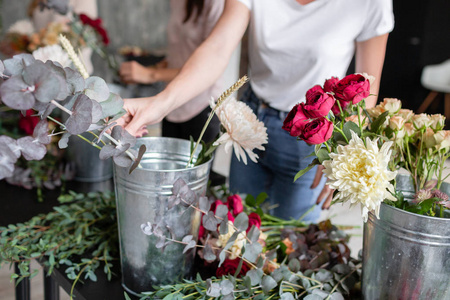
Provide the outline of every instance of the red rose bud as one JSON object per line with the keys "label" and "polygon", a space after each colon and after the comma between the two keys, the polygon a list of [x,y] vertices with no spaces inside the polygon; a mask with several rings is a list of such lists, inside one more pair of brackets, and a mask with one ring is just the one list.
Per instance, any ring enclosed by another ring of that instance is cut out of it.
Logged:
{"label": "red rose bud", "polygon": [[252,227],[254,225],[259,228],[261,227],[261,219],[259,215],[257,213],[253,212],[248,215],[249,221],[248,223],[249,225],[246,231],[248,233]]}
{"label": "red rose bud", "polygon": [[[240,262],[240,258],[233,259],[235,260],[225,259],[225,260],[219,268],[217,268],[216,273],[216,277],[219,278],[226,275],[234,275]],[[244,262],[243,261],[242,267],[238,275],[238,277],[245,276],[246,274],[250,269],[250,267]]]}
{"label": "red rose bud", "polygon": [[323,117],[324,118],[318,118],[311,121],[304,126],[303,130],[299,136],[300,139],[311,145],[320,144],[326,141],[331,137],[334,127],[332,122]]}
{"label": "red rose bud", "polygon": [[329,93],[334,92],[334,87],[335,89],[336,84],[339,80],[340,79],[336,77],[332,77],[332,78],[326,80],[324,84],[324,88],[323,88],[325,92]]}
{"label": "red rose bud", "polygon": [[232,211],[234,216],[236,216],[242,212],[243,210],[243,206],[241,197],[239,195],[235,194],[236,195],[229,196],[227,199],[227,200],[226,204],[229,210]]}
{"label": "red rose bud", "polygon": [[24,133],[28,135],[32,135],[37,124],[39,123],[40,119],[38,116],[32,116],[34,112],[33,110],[28,110],[27,109],[25,117],[21,114],[20,113],[20,118],[18,124],[19,129],[21,129]]}
{"label": "red rose bud", "polygon": [[303,108],[304,112],[308,117],[313,118],[318,118],[322,117],[327,116],[334,104],[335,100],[333,96],[327,93],[325,93],[323,89],[318,85],[315,86],[306,92],[306,102]]}
{"label": "red rose bud", "polygon": [[199,228],[198,238],[200,239],[201,238],[205,235],[206,229],[202,226],[204,225],[200,225]]}
{"label": "red rose bud", "polygon": [[302,103],[294,106],[287,116],[283,123],[282,129],[283,129],[289,132],[291,136],[298,136],[302,130],[302,129],[307,122],[309,122],[309,119],[305,114],[303,107],[304,107],[304,103]]}
{"label": "red rose bud", "polygon": [[369,80],[362,75],[358,74],[352,74],[345,77],[337,83],[334,89],[335,97],[336,99],[341,100],[355,104],[359,103],[363,99],[370,95],[370,84]]}

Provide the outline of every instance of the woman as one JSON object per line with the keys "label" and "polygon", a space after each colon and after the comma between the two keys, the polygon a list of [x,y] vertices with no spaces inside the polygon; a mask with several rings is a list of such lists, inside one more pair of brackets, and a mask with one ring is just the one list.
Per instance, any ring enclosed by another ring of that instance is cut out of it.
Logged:
{"label": "woman", "polygon": [[[192,54],[209,35],[223,11],[224,0],[170,0],[171,13],[167,28],[168,42],[168,53],[165,61],[156,66],[145,67],[134,61],[122,63],[120,72],[123,82],[132,83],[150,84],[159,81],[170,82],[178,74],[180,69]],[[204,92],[192,98],[186,103],[169,113],[162,122],[162,135],[166,137],[175,137],[185,139],[198,138],[210,112],[209,103],[210,98],[219,96],[225,88],[223,76],[221,76],[210,85]],[[216,116],[210,124],[203,137],[204,142],[210,142],[216,137],[219,131],[219,121]]]}
{"label": "woman", "polygon": [[[194,53],[164,91],[154,97],[126,100],[125,104],[128,114],[122,120],[130,133],[137,134],[142,125],[156,122],[202,91],[220,75],[232,53],[249,25],[249,67],[250,87],[242,99],[252,106],[268,129],[269,142],[264,153],[260,154],[259,164],[242,165],[233,158],[230,173],[230,188],[234,191],[256,195],[263,191],[268,193],[270,201],[279,205],[274,212],[277,216],[285,218],[298,218],[316,202],[326,198],[322,208],[327,208],[331,202],[332,194],[321,178],[321,169],[313,169],[293,184],[294,175],[312,160],[308,155],[314,150],[303,142],[297,141],[281,129],[283,120],[289,110],[297,103],[303,101],[307,89],[333,76],[343,77],[355,53],[355,72],[372,74],[378,80],[371,86],[371,93],[375,95],[378,91],[388,35],[394,25],[391,0],[278,0],[227,0],[221,17],[211,34]],[[321,211],[317,206],[304,220],[316,221]],[[376,97],[367,100],[367,107],[376,105]]]}

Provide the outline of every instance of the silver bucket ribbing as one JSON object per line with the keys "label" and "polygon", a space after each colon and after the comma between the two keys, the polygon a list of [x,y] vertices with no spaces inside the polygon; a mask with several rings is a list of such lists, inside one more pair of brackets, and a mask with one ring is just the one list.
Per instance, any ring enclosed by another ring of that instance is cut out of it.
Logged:
{"label": "silver bucket ribbing", "polygon": [[155,223],[156,215],[161,215],[174,231],[176,239],[180,240],[187,235],[193,235],[197,240],[201,214],[192,208],[176,207],[170,210],[167,209],[167,200],[172,194],[173,183],[181,177],[198,196],[205,196],[211,161],[192,168],[185,168],[190,156],[190,141],[171,138],[150,137],[138,139],[136,147],[142,144],[146,144],[147,150],[141,162],[142,168],[135,169],[130,175],[128,168],[114,166],[114,176],[117,208],[122,272],[122,284],[127,291],[134,293],[138,293],[151,290],[153,285],[169,284],[191,276],[195,253],[192,249],[183,254],[184,245],[172,243],[167,246],[163,252],[156,248],[157,238],[153,236],[147,236],[141,230],[140,225],[148,222]]}
{"label": "silver bucket ribbing", "polygon": [[[71,136],[69,139],[69,145],[67,151],[68,156],[70,161],[74,163],[75,167],[75,180],[82,182],[100,182],[112,178],[113,174],[113,165],[111,159],[103,160],[98,159],[100,150],[94,147],[89,143],[77,136]],[[93,135],[89,133],[84,133],[81,135],[90,140],[94,139]]]}
{"label": "silver bucket ribbing", "polygon": [[[362,284],[363,298],[367,300],[378,299],[450,299],[450,219],[431,217],[410,213],[382,203],[380,211],[380,220],[371,212],[364,227],[363,250],[363,275]],[[411,199],[414,194],[412,184],[408,176],[400,175],[397,181],[397,190],[403,191],[406,199]],[[444,183],[441,187],[442,191],[450,195],[450,184]]]}

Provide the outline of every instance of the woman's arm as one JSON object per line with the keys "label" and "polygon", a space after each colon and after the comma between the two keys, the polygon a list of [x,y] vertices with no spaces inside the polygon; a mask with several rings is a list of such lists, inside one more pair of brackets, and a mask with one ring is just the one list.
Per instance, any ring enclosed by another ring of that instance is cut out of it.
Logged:
{"label": "woman's arm", "polygon": [[160,121],[171,111],[177,108],[196,96],[213,84],[224,71],[233,52],[239,43],[247,27],[250,17],[250,11],[245,5],[236,0],[227,0],[225,4],[224,11],[220,19],[208,38],[195,51],[182,68],[179,73],[168,85],[165,90],[153,97],[143,98],[125,99],[125,107],[128,113],[121,120],[121,124],[133,135],[139,134],[139,130],[145,125],[155,123]]}
{"label": "woman's arm", "polygon": [[120,76],[122,81],[126,83],[132,83],[149,84],[160,81],[169,82],[174,79],[177,75],[181,69],[169,68],[161,68],[157,66],[144,66],[140,64],[135,61],[131,61],[122,63],[120,67]]}
{"label": "woman's arm", "polygon": [[358,73],[366,73],[375,77],[375,82],[371,86],[371,94],[374,94],[376,96],[371,96],[366,99],[366,106],[369,108],[375,106],[377,101],[377,97],[379,90],[382,71],[383,66],[385,57],[386,47],[388,38],[388,34],[383,34],[385,35],[378,36],[365,41],[359,42],[356,43],[355,70]]}

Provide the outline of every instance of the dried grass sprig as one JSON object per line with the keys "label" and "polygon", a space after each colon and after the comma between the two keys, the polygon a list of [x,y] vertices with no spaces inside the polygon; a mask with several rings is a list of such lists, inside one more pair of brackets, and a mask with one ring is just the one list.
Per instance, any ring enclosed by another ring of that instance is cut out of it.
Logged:
{"label": "dried grass sprig", "polygon": [[248,81],[248,77],[245,75],[242,77],[229,88],[223,93],[220,95],[216,102],[216,106],[214,110],[223,103],[224,99],[225,100],[238,90]]}
{"label": "dried grass sprig", "polygon": [[60,34],[59,36],[59,40],[62,46],[66,51],[69,57],[79,72],[80,72],[84,79],[88,79],[89,75],[84,65],[76,54],[74,49],[71,43],[70,42],[64,35]]}

